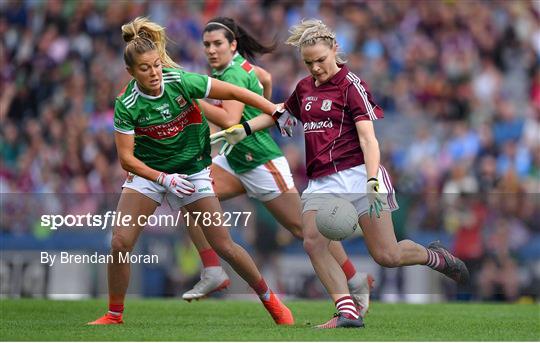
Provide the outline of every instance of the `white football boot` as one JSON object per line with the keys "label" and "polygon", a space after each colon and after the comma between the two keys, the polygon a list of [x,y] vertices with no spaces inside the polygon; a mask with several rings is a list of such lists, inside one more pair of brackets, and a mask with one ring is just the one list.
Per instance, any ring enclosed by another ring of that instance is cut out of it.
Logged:
{"label": "white football boot", "polygon": [[201,273],[201,277],[200,281],[196,283],[192,289],[186,292],[182,296],[182,298],[187,301],[190,301],[195,299],[198,300],[207,296],[212,293],[225,289],[230,285],[230,280],[228,276],[222,267],[218,266],[219,267],[212,267],[204,268]]}

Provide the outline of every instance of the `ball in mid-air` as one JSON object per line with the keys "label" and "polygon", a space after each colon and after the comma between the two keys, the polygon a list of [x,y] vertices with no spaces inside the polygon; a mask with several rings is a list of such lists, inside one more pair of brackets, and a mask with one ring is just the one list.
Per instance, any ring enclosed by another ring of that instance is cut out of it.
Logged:
{"label": "ball in mid-air", "polygon": [[340,241],[349,237],[354,233],[358,226],[358,213],[354,206],[348,201],[341,198],[335,197],[330,199],[320,206],[317,212],[316,219],[316,224],[319,231],[322,235],[331,240]]}

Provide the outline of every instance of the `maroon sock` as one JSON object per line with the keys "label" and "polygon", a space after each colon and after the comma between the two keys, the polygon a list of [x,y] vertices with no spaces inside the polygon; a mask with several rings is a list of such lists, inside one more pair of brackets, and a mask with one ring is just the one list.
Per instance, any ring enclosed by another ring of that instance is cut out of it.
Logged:
{"label": "maroon sock", "polygon": [[336,308],[339,313],[345,317],[351,319],[358,319],[359,317],[358,309],[356,307],[350,295],[349,296],[345,296],[337,300],[335,303]]}
{"label": "maroon sock", "polygon": [[198,252],[201,258],[204,268],[216,266],[221,266],[220,262],[219,257],[215,251],[212,248],[204,250]]}
{"label": "maroon sock", "polygon": [[121,315],[123,313],[124,309],[124,305],[122,304],[111,304],[113,303],[109,304],[109,312],[118,313]]}
{"label": "maroon sock", "polygon": [[440,253],[432,250],[428,248],[426,248],[428,256],[428,259],[426,263],[427,266],[437,271],[439,271],[443,270],[446,266],[446,262],[443,255]]}
{"label": "maroon sock", "polygon": [[264,300],[268,300],[270,296],[270,290],[265,281],[263,277],[259,282],[254,285],[250,285],[259,297]]}
{"label": "maroon sock", "polygon": [[347,281],[351,279],[356,273],[356,270],[354,266],[349,258],[347,258],[347,259],[341,266],[342,269],[346,277]]}

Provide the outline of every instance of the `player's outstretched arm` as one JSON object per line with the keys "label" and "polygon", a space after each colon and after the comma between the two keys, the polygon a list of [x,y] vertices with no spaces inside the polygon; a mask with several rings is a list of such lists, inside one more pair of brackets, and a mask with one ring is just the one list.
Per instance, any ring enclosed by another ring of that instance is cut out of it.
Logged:
{"label": "player's outstretched arm", "polygon": [[211,88],[208,97],[215,99],[226,100],[236,100],[248,105],[255,107],[262,111],[263,113],[272,114],[278,110],[278,106],[261,96],[251,91],[226,82],[215,79],[212,79],[211,84]]}
{"label": "player's outstretched arm", "polygon": [[[275,124],[279,127],[283,136],[292,136],[292,129],[296,124],[296,119],[280,105],[274,104],[263,97],[253,92],[226,82],[221,81],[216,79],[212,79],[210,92],[208,96],[213,99],[228,100],[236,100],[260,109],[263,113],[257,117],[249,121],[249,128],[251,131],[247,134],[267,128]],[[232,140],[237,141],[236,138]]]}
{"label": "player's outstretched arm", "polygon": [[216,125],[222,128],[227,128],[239,123],[241,121],[242,113],[244,108],[244,104],[240,102],[236,101],[224,101],[221,107],[214,105],[203,100],[199,102],[200,106],[203,110],[205,117],[211,122]]}
{"label": "player's outstretched arm", "polygon": [[274,119],[269,115],[262,113],[262,114],[248,121],[229,127],[229,128],[210,135],[210,140],[211,144],[216,144],[220,142],[223,142],[221,149],[220,148],[219,154],[223,154],[228,155],[232,150],[235,145],[254,132],[270,127],[274,124]]}

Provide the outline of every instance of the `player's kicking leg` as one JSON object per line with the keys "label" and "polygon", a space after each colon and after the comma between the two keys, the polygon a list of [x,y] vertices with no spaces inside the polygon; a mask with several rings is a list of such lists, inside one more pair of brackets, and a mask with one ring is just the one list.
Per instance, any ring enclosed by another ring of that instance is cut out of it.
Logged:
{"label": "player's kicking leg", "polygon": [[428,261],[426,265],[450,278],[460,285],[466,285],[469,281],[469,272],[463,261],[451,254],[438,240],[429,244],[427,249],[428,255]]}
{"label": "player's kicking leg", "polygon": [[469,280],[469,273],[465,265],[461,260],[454,256],[438,242],[433,242],[426,248],[410,240],[404,240],[397,242],[394,231],[390,212],[384,210],[378,219],[373,220],[366,214],[360,217],[366,244],[371,255],[377,263],[385,267],[396,267],[412,265],[425,265],[447,276],[459,284],[466,284]]}
{"label": "player's kicking leg", "polygon": [[317,275],[335,304],[337,312],[336,316],[325,323],[316,327],[321,329],[342,327],[353,328],[360,328],[364,326],[363,319],[360,315],[358,308],[350,295],[345,274],[329,250],[330,241],[318,232],[315,221],[316,211],[309,210],[303,213],[304,243],[304,247],[309,257]]}
{"label": "player's kicking leg", "polygon": [[[370,291],[373,287],[374,279],[370,274],[356,272],[356,269],[349,258],[340,242],[332,241],[328,248],[331,254],[344,272],[351,296],[362,317],[366,316],[369,306],[369,301]],[[303,235],[301,213],[301,201],[295,186],[279,196],[269,201],[264,202],[265,206],[279,222],[282,225],[297,239],[303,239]]]}
{"label": "player's kicking leg", "polygon": [[357,272],[352,262],[348,257],[340,242],[332,241],[330,244],[329,249],[332,255],[340,265],[346,277],[349,291],[355,304],[358,308],[361,317],[365,317],[369,308],[370,293],[374,284],[374,279],[371,274]]}

